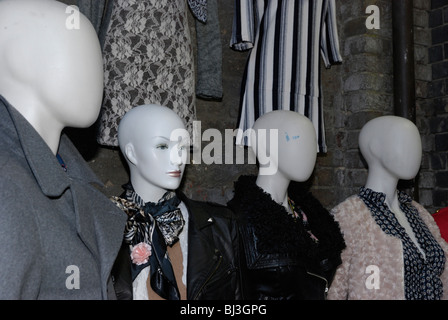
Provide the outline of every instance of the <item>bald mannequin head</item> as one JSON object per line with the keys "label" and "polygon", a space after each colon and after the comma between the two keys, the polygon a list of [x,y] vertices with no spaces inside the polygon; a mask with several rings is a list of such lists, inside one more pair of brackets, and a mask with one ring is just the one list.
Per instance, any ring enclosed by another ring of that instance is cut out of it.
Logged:
{"label": "bald mannequin head", "polygon": [[397,188],[399,179],[409,180],[414,178],[418,173],[420,167],[422,154],[422,147],[420,135],[417,127],[408,119],[396,116],[383,116],[374,119],[366,123],[360,132],[359,141],[359,145],[361,152],[368,164],[368,171],[367,180],[365,184],[366,188],[385,195],[384,203],[393,214],[420,251],[425,257],[425,253],[422,249],[415,233],[406,215],[402,210],[402,203],[399,199]]}
{"label": "bald mannequin head", "polygon": [[[88,19],[78,12],[67,10],[68,6],[53,0],[1,0],[0,8],[0,92],[31,124],[55,153],[59,143],[60,133],[64,127],[87,127],[94,123],[98,116],[101,105],[103,82],[102,56],[97,34]],[[79,18],[78,28],[70,28],[70,18]]]}
{"label": "bald mannequin head", "polygon": [[317,143],[315,130],[313,125],[308,118],[296,112],[283,110],[277,110],[265,114],[256,120],[251,132],[251,147],[253,148],[259,162],[259,172],[256,183],[259,187],[269,194],[274,201],[288,208],[288,203],[287,190],[291,181],[303,182],[309,179],[314,169],[317,153]]}
{"label": "bald mannequin head", "polygon": [[422,147],[420,135],[418,129],[413,122],[405,118],[394,116],[382,116],[369,121],[361,130],[359,138],[359,145],[361,153],[367,162],[370,170],[378,171],[382,170],[396,179],[403,179],[407,180],[412,179],[416,176],[420,167],[422,155]]}
{"label": "bald mannequin head", "polygon": [[265,114],[257,119],[253,127],[251,138],[251,144],[260,163],[260,174],[275,174],[277,170],[290,180],[297,181],[306,181],[312,173],[314,168],[317,154],[317,143],[315,130],[311,121],[306,117],[296,112],[283,110],[277,110]]}
{"label": "bald mannequin head", "polygon": [[146,201],[158,201],[167,190],[174,190],[178,188],[181,182],[187,160],[189,141],[189,135],[181,118],[172,110],[166,107],[157,105],[143,105],[134,108],[127,112],[120,122],[118,130],[118,137],[120,148],[129,165],[131,182],[136,192]]}

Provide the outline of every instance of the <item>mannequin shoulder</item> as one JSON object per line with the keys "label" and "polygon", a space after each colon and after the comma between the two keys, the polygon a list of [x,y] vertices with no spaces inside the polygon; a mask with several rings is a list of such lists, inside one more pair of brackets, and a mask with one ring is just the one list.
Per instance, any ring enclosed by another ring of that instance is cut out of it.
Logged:
{"label": "mannequin shoulder", "polygon": [[338,204],[332,209],[330,210],[333,212],[342,210],[346,210],[351,207],[355,206],[359,206],[364,203],[358,195],[352,195],[350,196]]}
{"label": "mannequin shoulder", "polygon": [[207,201],[203,201],[191,199],[181,192],[177,191],[177,195],[186,206],[188,208],[189,214],[193,215],[194,217],[205,218],[211,217],[219,219],[233,219],[233,214],[232,210],[225,205],[213,202]]}
{"label": "mannequin shoulder", "polygon": [[431,216],[431,215],[426,209],[425,207],[424,209],[424,206],[414,200],[412,201],[412,205],[416,208],[420,215],[423,215],[421,214],[428,216],[428,215]]}
{"label": "mannequin shoulder", "polygon": [[[6,187],[13,184],[17,184],[21,186],[27,185],[30,183],[29,179],[34,180],[29,165],[20,150],[8,149],[2,149],[3,150],[0,155],[0,176],[2,177],[0,180],[0,184]],[[23,193],[24,191],[20,192]]]}
{"label": "mannequin shoulder", "polygon": [[364,203],[358,195],[352,195],[334,207],[330,212],[340,223],[345,221],[348,223],[356,223],[361,222],[365,220],[365,215],[369,213],[368,209]]}
{"label": "mannequin shoulder", "polygon": [[412,203],[413,206],[417,209],[418,213],[424,222],[432,229],[436,224],[433,215],[430,214],[424,206],[413,200]]}
{"label": "mannequin shoulder", "polygon": [[218,203],[205,201],[206,202],[198,201],[192,201],[191,203],[193,208],[194,208],[201,211],[206,212],[211,216],[215,218],[222,219],[233,219],[233,213],[231,209],[226,206]]}
{"label": "mannequin shoulder", "polygon": [[2,178],[0,181],[0,201],[2,204],[0,208],[0,214],[2,221],[0,225],[0,234],[3,234],[2,230],[10,232],[13,230],[22,230],[19,232],[29,232],[34,234],[38,229],[35,224],[36,222],[36,205],[34,202],[35,198],[31,195],[35,193],[39,193],[39,189],[35,185],[30,173],[13,163],[6,161],[0,155],[0,174]]}

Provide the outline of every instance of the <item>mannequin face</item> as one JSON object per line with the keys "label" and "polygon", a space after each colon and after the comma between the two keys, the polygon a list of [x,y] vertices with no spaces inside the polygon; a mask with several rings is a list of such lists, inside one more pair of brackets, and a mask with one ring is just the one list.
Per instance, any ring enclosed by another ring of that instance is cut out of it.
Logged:
{"label": "mannequin face", "polygon": [[257,149],[256,153],[260,164],[260,175],[271,175],[279,173],[284,176],[287,180],[298,181],[306,181],[311,175],[314,169],[317,153],[317,142],[314,127],[310,120],[294,111],[274,111],[266,114],[257,120],[254,126],[254,130],[257,134],[251,136],[253,147],[257,144]]}
{"label": "mannequin face", "polygon": [[[100,110],[103,90],[103,65],[101,49],[95,32],[85,17],[81,18],[80,30],[61,30],[61,43],[53,48],[53,54],[48,57],[39,57],[43,59],[52,60],[47,63],[47,68],[40,73],[44,76],[40,82],[40,89],[41,95],[49,110],[65,127],[87,127],[93,124],[97,118]],[[47,43],[51,43],[49,38]]]}
{"label": "mannequin face", "polygon": [[317,154],[317,144],[315,136],[315,130],[305,122],[300,124],[286,126],[284,130],[279,132],[278,168],[279,171],[290,180],[302,182],[308,180],[314,170]]}
{"label": "mannequin face", "polygon": [[134,150],[136,171],[139,176],[149,184],[165,190],[174,190],[178,188],[181,182],[184,172],[188,149],[187,150],[188,143],[185,142],[185,138],[179,141],[179,136],[176,132],[178,128],[174,128],[167,125],[163,131],[148,133],[146,141],[142,141],[132,144]]}
{"label": "mannequin face", "polygon": [[[414,178],[417,174],[421,164],[422,154],[422,147],[420,135],[417,127],[409,120],[401,117],[393,116],[383,116],[374,119],[368,122],[361,131],[359,139],[359,143],[361,151],[368,164],[369,172],[376,172],[383,171],[388,175],[397,179],[409,180]],[[376,180],[372,176],[371,181]],[[379,177],[376,179],[384,179]]]}
{"label": "mannequin face", "polygon": [[131,175],[131,180],[137,193],[145,199],[157,198],[168,190],[174,190],[178,188],[183,176],[189,150],[189,135],[181,119],[170,108],[154,105],[146,105],[136,107],[128,112],[120,123],[118,136],[121,149],[128,161]]}
{"label": "mannequin face", "polygon": [[422,147],[420,135],[416,127],[411,123],[402,123],[392,130],[391,138],[384,142],[384,151],[381,157],[381,162],[385,168],[399,179],[409,180],[414,178],[417,174],[421,165],[422,153]]}

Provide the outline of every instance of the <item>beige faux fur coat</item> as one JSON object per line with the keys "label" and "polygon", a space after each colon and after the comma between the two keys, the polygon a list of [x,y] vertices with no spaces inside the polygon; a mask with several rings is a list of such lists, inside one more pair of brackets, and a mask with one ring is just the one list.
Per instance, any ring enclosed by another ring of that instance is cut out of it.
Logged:
{"label": "beige faux fur coat", "polygon": [[[332,209],[332,213],[338,221],[346,243],[346,248],[341,255],[342,263],[338,268],[328,294],[328,299],[375,300],[392,300],[405,299],[403,249],[401,240],[383,232],[372,217],[368,208],[358,196],[353,195]],[[412,203],[417,209],[420,216],[444,251],[447,259],[441,278],[444,290],[442,299],[448,299],[448,244],[442,239],[438,228],[430,213],[419,204],[414,201]]]}

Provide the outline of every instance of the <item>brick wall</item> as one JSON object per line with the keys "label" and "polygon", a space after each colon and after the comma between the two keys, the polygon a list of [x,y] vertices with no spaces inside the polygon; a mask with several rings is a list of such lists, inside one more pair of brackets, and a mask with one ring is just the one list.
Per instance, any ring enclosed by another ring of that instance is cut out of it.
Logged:
{"label": "brick wall", "polygon": [[431,81],[427,93],[427,102],[430,122],[429,124],[430,130],[429,135],[433,140],[433,147],[429,155],[429,161],[428,166],[431,172],[433,180],[432,200],[432,204],[435,209],[442,207],[448,206],[448,176],[447,165],[448,143],[448,0],[432,0],[429,15],[429,27],[431,31],[431,42],[428,51],[429,58],[428,61],[432,71]]}
{"label": "brick wall", "polygon": [[[393,81],[391,1],[338,1],[338,30],[340,38],[340,45],[344,61],[342,65],[334,67],[329,70],[322,69],[326,131],[328,142],[328,154],[318,156],[313,184],[313,192],[326,207],[330,208],[342,201],[347,197],[358,192],[359,187],[365,184],[367,173],[366,166],[359,152],[358,143],[359,131],[366,122],[375,117],[393,113]],[[380,14],[379,29],[368,29],[365,24],[368,16],[365,12],[367,7],[373,4],[378,7]]]}

